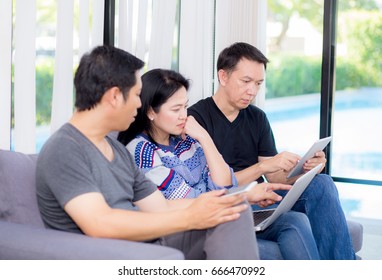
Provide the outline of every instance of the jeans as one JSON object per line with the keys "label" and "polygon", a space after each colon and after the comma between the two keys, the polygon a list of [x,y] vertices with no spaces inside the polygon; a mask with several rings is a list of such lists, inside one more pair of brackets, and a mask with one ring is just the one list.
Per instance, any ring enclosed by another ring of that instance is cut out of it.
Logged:
{"label": "jeans", "polygon": [[[314,238],[318,249],[319,255],[321,259],[330,260],[336,259],[341,260],[351,260],[355,259],[355,255],[345,216],[341,206],[337,189],[331,177],[324,174],[318,174],[313,179],[304,192],[292,208],[292,210],[305,213],[309,220]],[[287,191],[277,191],[281,195],[285,195]]]}
{"label": "jeans", "polygon": [[257,232],[257,238],[259,239],[260,249],[260,259],[272,259],[277,258],[279,254],[273,254],[267,250],[271,246],[260,246],[263,244],[261,240],[269,240],[277,243],[283,259],[292,260],[315,260],[319,259],[319,255],[308,218],[305,214],[293,211],[289,211],[280,216],[276,221],[269,226],[266,230]]}

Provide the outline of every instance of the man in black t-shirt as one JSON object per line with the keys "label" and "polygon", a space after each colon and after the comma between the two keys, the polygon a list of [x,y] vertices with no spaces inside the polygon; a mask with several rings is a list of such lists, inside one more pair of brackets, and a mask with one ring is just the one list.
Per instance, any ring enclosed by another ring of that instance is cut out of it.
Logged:
{"label": "man in black t-shirt", "polygon": [[[249,44],[240,42],[232,45],[223,50],[219,55],[217,63],[217,73],[219,81],[219,88],[213,96],[200,101],[193,105],[188,111],[210,134],[216,146],[226,161],[233,169],[240,185],[246,184],[254,180],[263,181],[263,176],[270,182],[293,184],[299,176],[287,179],[287,175],[300,159],[298,155],[288,152],[277,153],[274,137],[268,120],[264,112],[251,104],[258,92],[265,79],[265,72],[268,59],[256,48]],[[355,256],[343,211],[340,204],[336,187],[330,176],[319,174],[313,180],[292,209],[306,214],[309,220],[321,259],[354,259]],[[306,172],[321,163],[325,166],[326,160],[324,152],[319,152],[303,165]],[[278,241],[282,233],[282,223],[273,223],[273,229],[280,227],[278,236],[272,236]],[[256,235],[261,238],[269,239],[265,232],[272,229],[268,229],[264,232]],[[264,201],[258,204],[263,207],[269,205],[270,201]]]}

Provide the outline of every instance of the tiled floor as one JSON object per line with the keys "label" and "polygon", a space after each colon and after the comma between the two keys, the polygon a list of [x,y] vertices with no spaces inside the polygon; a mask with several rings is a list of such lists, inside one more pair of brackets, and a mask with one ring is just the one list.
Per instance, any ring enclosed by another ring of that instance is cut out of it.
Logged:
{"label": "tiled floor", "polygon": [[378,186],[360,185],[341,183],[336,183],[339,191],[342,204],[347,218],[353,220],[360,222],[364,226],[363,241],[363,245],[362,250],[357,254],[365,260],[382,260],[382,187]]}

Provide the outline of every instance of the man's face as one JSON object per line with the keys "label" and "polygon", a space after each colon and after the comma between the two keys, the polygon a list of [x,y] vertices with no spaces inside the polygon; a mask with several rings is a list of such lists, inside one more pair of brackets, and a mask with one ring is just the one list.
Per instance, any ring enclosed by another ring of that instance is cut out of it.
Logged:
{"label": "man's face", "polygon": [[135,118],[137,114],[137,109],[141,107],[141,102],[140,95],[142,86],[141,77],[138,71],[136,73],[136,83],[130,90],[127,95],[127,99],[122,101],[121,120],[125,127],[120,129],[122,130],[126,130],[135,120]]}
{"label": "man's face", "polygon": [[221,86],[223,87],[226,94],[224,95],[228,103],[232,106],[239,110],[246,108],[253,101],[260,89],[260,87],[264,81],[265,77],[265,69],[264,64],[258,62],[245,59],[241,59],[234,70],[230,73],[223,70],[219,70],[219,77]]}

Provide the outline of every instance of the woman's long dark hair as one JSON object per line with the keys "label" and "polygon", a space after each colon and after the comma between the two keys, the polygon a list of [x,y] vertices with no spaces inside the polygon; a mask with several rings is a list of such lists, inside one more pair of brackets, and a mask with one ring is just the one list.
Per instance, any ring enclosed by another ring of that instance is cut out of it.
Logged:
{"label": "woman's long dark hair", "polygon": [[150,139],[153,140],[151,135],[152,131],[151,121],[148,119],[147,113],[151,107],[155,113],[159,112],[161,106],[177,91],[183,86],[187,91],[189,87],[189,81],[182,76],[181,74],[171,70],[159,69],[153,69],[142,75],[142,88],[140,97],[142,105],[138,110],[138,113],[135,120],[126,131],[120,132],[117,139],[123,144],[126,145],[140,133],[144,131],[146,132]]}

